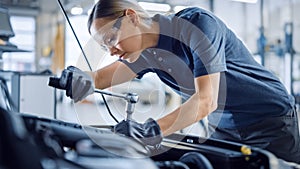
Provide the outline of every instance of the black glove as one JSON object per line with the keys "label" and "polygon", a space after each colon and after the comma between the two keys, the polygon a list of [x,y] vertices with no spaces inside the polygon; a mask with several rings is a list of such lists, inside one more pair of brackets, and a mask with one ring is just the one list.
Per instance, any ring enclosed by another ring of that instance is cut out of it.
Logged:
{"label": "black glove", "polygon": [[151,118],[150,118],[143,124],[138,123],[134,121],[129,120],[125,121],[124,120],[116,125],[114,128],[114,132],[121,134],[123,134],[126,136],[131,137],[138,141],[144,145],[146,146],[148,145],[152,146],[156,146],[160,144],[162,140],[162,134],[159,126],[156,121]]}
{"label": "black glove", "polygon": [[93,79],[89,75],[82,71],[80,69],[73,66],[70,66],[66,68],[68,69],[64,69],[61,76],[60,80],[60,84],[61,86],[65,86],[66,91],[66,95],[74,100],[74,102],[77,102],[83,99],[94,92],[94,88],[95,90]]}

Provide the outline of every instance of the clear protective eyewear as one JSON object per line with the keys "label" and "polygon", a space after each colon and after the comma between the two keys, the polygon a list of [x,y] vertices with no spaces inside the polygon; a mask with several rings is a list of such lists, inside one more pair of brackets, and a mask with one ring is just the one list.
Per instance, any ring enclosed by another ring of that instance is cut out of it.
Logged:
{"label": "clear protective eyewear", "polygon": [[109,49],[117,45],[120,35],[120,29],[122,21],[122,19],[124,15],[118,17],[116,21],[113,25],[111,29],[106,32],[102,35],[98,35],[100,34],[94,36],[95,39],[105,51],[109,51]]}

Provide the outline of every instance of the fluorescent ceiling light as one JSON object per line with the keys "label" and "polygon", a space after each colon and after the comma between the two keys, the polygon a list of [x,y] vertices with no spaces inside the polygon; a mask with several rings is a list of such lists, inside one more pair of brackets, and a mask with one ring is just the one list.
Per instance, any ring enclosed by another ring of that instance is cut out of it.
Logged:
{"label": "fluorescent ceiling light", "polygon": [[77,7],[73,7],[71,10],[71,14],[74,15],[81,15],[83,13],[83,9],[81,7],[75,6]]}
{"label": "fluorescent ceiling light", "polygon": [[88,10],[87,13],[89,16],[92,12],[92,9],[94,8],[92,8]]}
{"label": "fluorescent ceiling light", "polygon": [[258,1],[256,0],[231,0],[234,1],[238,2],[251,3],[256,3]]}
{"label": "fluorescent ceiling light", "polygon": [[155,11],[166,12],[170,11],[171,8],[170,5],[167,4],[157,3],[141,2],[139,2],[139,4],[143,9],[151,11]]}

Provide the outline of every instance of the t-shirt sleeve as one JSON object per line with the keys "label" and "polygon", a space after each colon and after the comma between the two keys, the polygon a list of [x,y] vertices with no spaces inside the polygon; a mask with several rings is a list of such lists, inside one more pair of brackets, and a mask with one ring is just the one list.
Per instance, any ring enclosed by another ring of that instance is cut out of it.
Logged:
{"label": "t-shirt sleeve", "polygon": [[189,31],[184,31],[184,37],[188,38],[187,42],[190,47],[192,53],[194,64],[194,76],[196,77],[209,74],[220,72],[227,71],[226,65],[225,52],[225,33],[226,27],[224,26],[217,20],[211,16],[205,13],[196,13],[189,18],[189,21],[194,24],[186,29]]}

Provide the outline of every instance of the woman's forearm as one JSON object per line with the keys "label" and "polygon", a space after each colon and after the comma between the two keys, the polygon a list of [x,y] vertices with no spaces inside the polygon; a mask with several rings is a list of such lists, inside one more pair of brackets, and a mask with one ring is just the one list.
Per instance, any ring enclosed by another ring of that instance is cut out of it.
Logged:
{"label": "woman's forearm", "polygon": [[216,107],[211,98],[209,97],[204,98],[200,98],[200,96],[196,94],[194,94],[191,98],[179,107],[174,111],[169,114],[158,120],[157,121],[161,129],[164,136],[166,136],[184,128],[189,126],[194,123],[197,122],[205,117],[210,113],[216,109]]}

